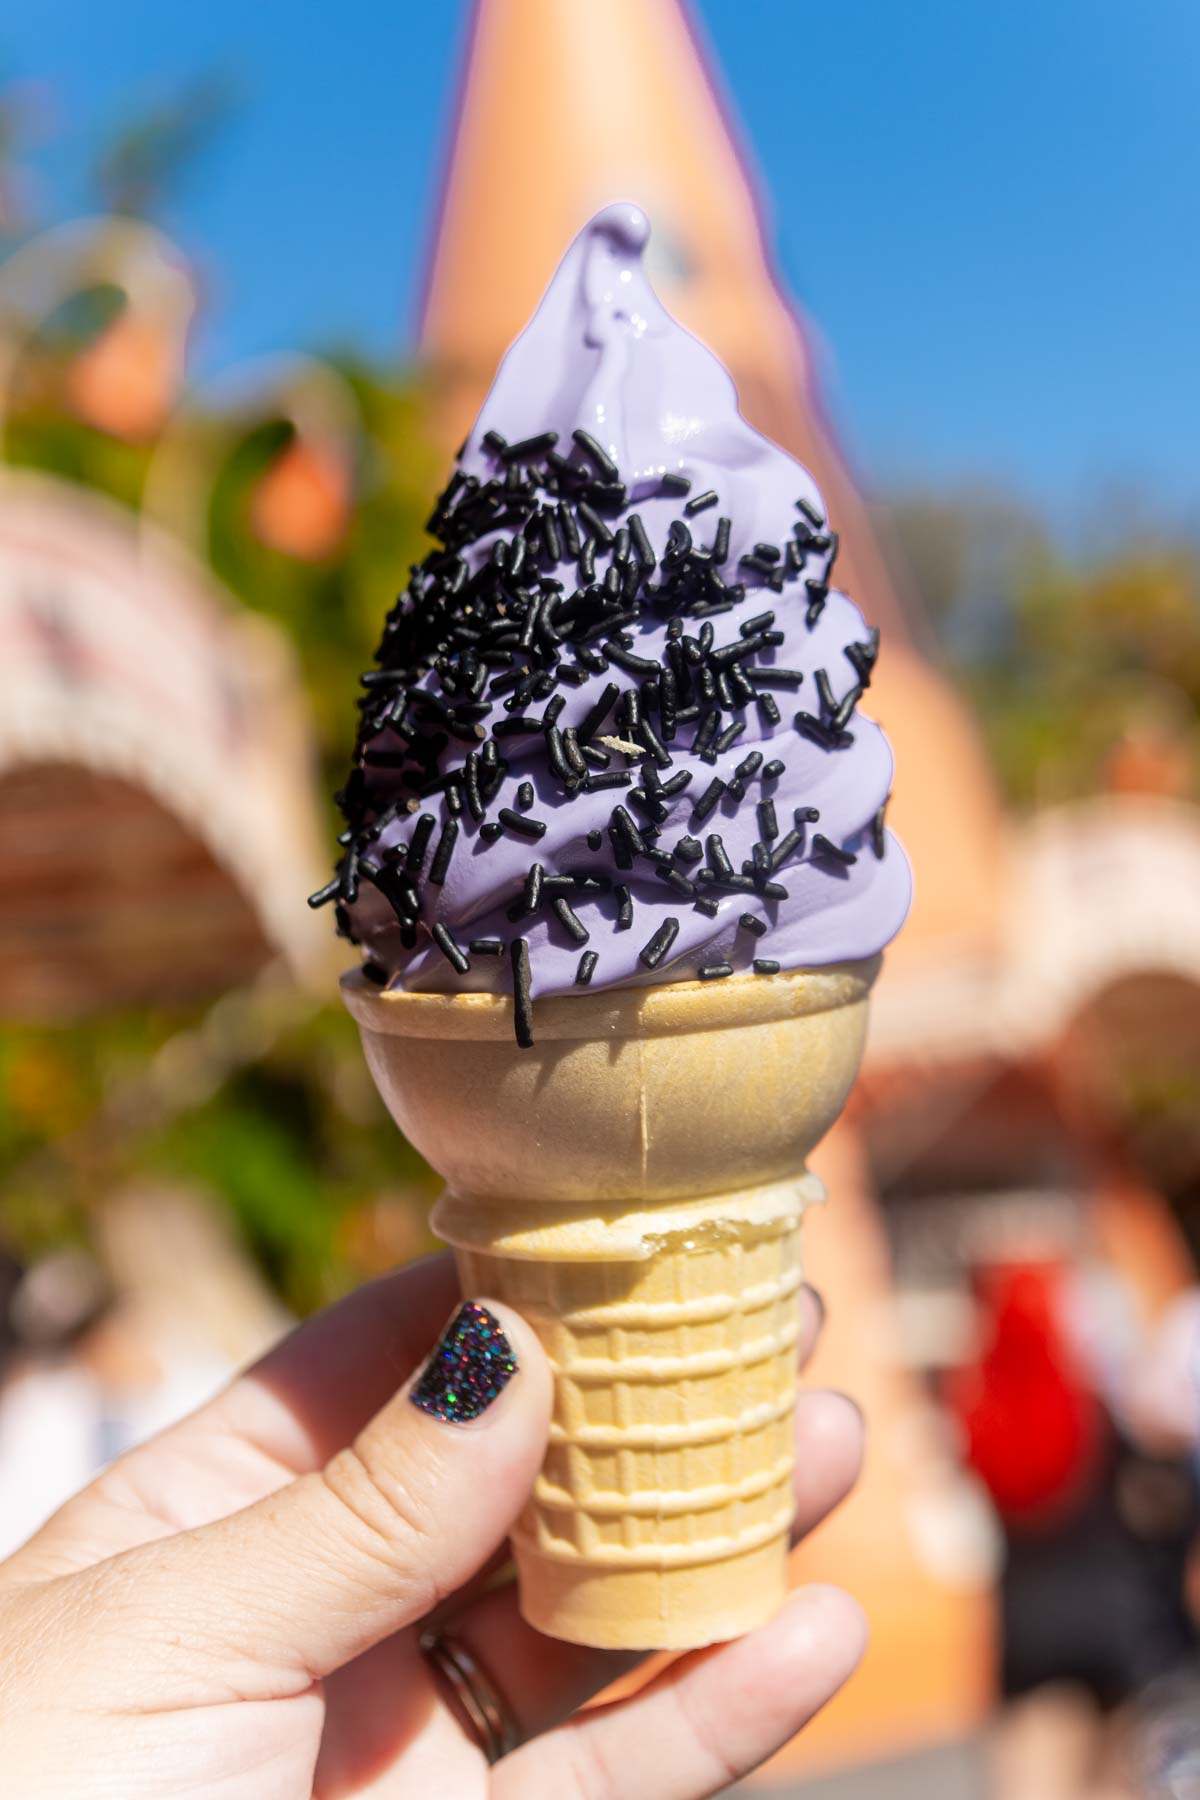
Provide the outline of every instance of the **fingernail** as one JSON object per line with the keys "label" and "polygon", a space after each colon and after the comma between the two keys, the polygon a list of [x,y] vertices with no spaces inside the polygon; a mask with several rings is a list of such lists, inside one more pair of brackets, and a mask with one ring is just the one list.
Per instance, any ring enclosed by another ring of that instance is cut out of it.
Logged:
{"label": "fingernail", "polygon": [[427,1414],[450,1423],[466,1423],[480,1416],[497,1398],[518,1369],[515,1353],[498,1319],[485,1306],[469,1301],[460,1307],[435,1347],[417,1383],[409,1393],[412,1403]]}
{"label": "fingernail", "polygon": [[826,1305],[822,1293],[810,1283],[804,1283],[805,1288],[816,1310],[818,1330],[823,1326],[826,1316]]}

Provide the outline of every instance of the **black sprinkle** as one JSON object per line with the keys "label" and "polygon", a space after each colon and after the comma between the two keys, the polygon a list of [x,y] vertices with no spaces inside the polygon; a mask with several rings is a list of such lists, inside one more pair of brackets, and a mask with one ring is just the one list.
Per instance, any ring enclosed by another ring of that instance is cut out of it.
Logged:
{"label": "black sprinkle", "polygon": [[583,783],[584,789],[589,792],[630,787],[633,776],[627,771],[589,772]]}
{"label": "black sprinkle", "polygon": [[532,782],[524,780],[518,787],[516,797],[516,804],[519,809],[526,811],[534,804],[535,792]]}
{"label": "black sprinkle", "polygon": [[556,509],[561,537],[568,557],[573,560],[577,559],[581,552],[582,545],[575,518],[565,502],[559,502]]}
{"label": "black sprinkle", "polygon": [[603,842],[603,833],[599,830],[592,830],[587,833],[586,840],[588,848],[594,852],[598,851],[602,848]]}
{"label": "black sprinkle", "polygon": [[518,917],[535,913],[541,904],[544,875],[544,867],[535,861],[528,870],[518,913]]}
{"label": "black sprinkle", "polygon": [[666,865],[657,865],[655,871],[656,877],[683,898],[694,899],[696,894],[695,884],[674,867]]}
{"label": "black sprinkle", "polygon": [[822,856],[844,866],[853,865],[857,860],[857,855],[835,844],[822,833],[814,833],[812,841],[813,854]]}
{"label": "black sprinkle", "polygon": [[744,638],[756,637],[761,633],[765,633],[775,620],[775,612],[767,611],[741,623],[739,627],[739,633]]}
{"label": "black sprinkle", "polygon": [[421,815],[414,828],[407,848],[405,864],[407,871],[414,875],[419,874],[423,866],[426,851],[436,823],[435,815],[427,813]]}
{"label": "black sprinkle", "polygon": [[624,930],[632,927],[633,915],[633,908],[631,892],[628,886],[623,884],[617,884],[613,891],[618,903],[617,930]]}
{"label": "black sprinkle", "polygon": [[780,973],[780,965],[778,961],[764,958],[753,960],[753,973],[760,975],[772,975]]}
{"label": "black sprinkle", "polygon": [[802,711],[795,715],[794,724],[797,731],[826,750],[845,748],[853,742],[852,734],[843,730],[836,731],[812,715]]}
{"label": "black sprinkle", "polygon": [[699,979],[703,981],[720,979],[733,975],[733,966],[727,962],[702,965],[698,971]]}
{"label": "black sprinkle", "polygon": [[734,872],[720,835],[712,832],[706,839],[706,848],[709,867],[720,878],[731,876]]}
{"label": "black sprinkle", "polygon": [[726,790],[726,783],[719,778],[714,778],[697,801],[693,813],[693,822],[702,824],[713,811]]}
{"label": "black sprinkle", "polygon": [[610,456],[592,435],[581,427],[572,432],[573,441],[592,461],[603,477],[614,482],[619,481],[619,470]]}
{"label": "black sprinkle", "polygon": [[432,927],[431,935],[446,958],[460,975],[469,972],[470,962],[459,946],[446,926],[439,922]]}
{"label": "black sprinkle", "polygon": [[815,529],[821,528],[825,523],[825,518],[815,506],[806,497],[802,497],[796,501],[797,507]]}
{"label": "black sprinkle", "polygon": [[488,843],[493,843],[502,835],[503,827],[492,820],[480,826],[479,835],[482,840]]}
{"label": "black sprinkle", "polygon": [[604,651],[610,662],[630,673],[639,674],[657,674],[661,665],[657,661],[641,657],[612,641],[606,641],[603,647]]}
{"label": "black sprinkle", "polygon": [[551,902],[553,912],[574,942],[582,944],[587,942],[590,934],[565,897],[557,896]]}
{"label": "black sprinkle", "polygon": [[558,440],[558,433],[552,430],[548,430],[507,446],[500,453],[502,462],[509,463],[530,460],[553,448]]}
{"label": "black sprinkle", "polygon": [[599,513],[585,501],[580,501],[577,508],[579,518],[601,547],[605,549],[610,548],[613,542],[613,533]]}
{"label": "black sprinkle", "polygon": [[685,504],[684,511],[686,515],[693,516],[705,510],[718,502],[719,497],[716,490],[710,489],[689,499]]}
{"label": "black sprinkle", "polygon": [[485,955],[499,957],[503,955],[504,949],[504,941],[496,937],[485,937],[472,940],[469,947],[472,955]]}
{"label": "black sprinkle", "polygon": [[764,766],[762,773],[764,780],[778,778],[786,772],[786,765],[778,759],[773,759]]}
{"label": "black sprinkle", "polygon": [[340,873],[324,887],[308,896],[307,903],[310,908],[316,909],[335,899],[341,890],[342,881]]}
{"label": "black sprinkle", "polygon": [[667,543],[664,552],[664,563],[678,564],[684,561],[692,549],[693,542],[691,534],[686,525],[677,518],[669,525]]}
{"label": "black sprinkle", "polygon": [[598,960],[598,954],[594,951],[586,951],[581,958],[577,970],[575,979],[576,985],[589,985]]}
{"label": "black sprinkle", "polygon": [[506,827],[517,835],[535,841],[539,839],[545,834],[547,827],[545,822],[521,815],[509,807],[499,809],[498,820]]}
{"label": "black sprinkle", "polygon": [[656,559],[642,520],[639,514],[631,514],[628,523],[634,550],[641,568],[648,573],[656,567]]}
{"label": "black sprinkle", "polygon": [[886,802],[877,811],[873,817],[871,828],[873,853],[879,861],[885,857],[886,845],[885,824]]}
{"label": "black sprinkle", "polygon": [[771,800],[767,799],[758,803],[756,810],[760,837],[764,840],[769,842],[778,836],[778,827],[775,808]]}
{"label": "black sprinkle", "polygon": [[430,883],[440,885],[444,883],[459,832],[459,826],[456,819],[450,818],[446,822],[441,833],[428,878]]}
{"label": "black sprinkle", "polygon": [[625,840],[633,855],[645,855],[646,844],[633,819],[625,807],[618,805],[612,811],[612,826]]}
{"label": "black sprinkle", "polygon": [[388,972],[384,966],[370,959],[366,959],[361,966],[363,977],[374,985],[382,987],[388,982]]}
{"label": "black sprinkle", "polygon": [[516,1041],[519,1047],[528,1048],[533,1046],[533,1027],[531,989],[531,976],[528,941],[524,938],[517,938],[509,945],[513,975],[514,1025]]}
{"label": "black sprinkle", "polygon": [[758,937],[764,936],[768,929],[767,923],[753,914],[747,912],[739,916],[739,926]]}
{"label": "black sprinkle", "polygon": [[800,829],[794,829],[778,840],[771,848],[768,865],[771,872],[777,870],[796,849],[802,844],[804,835]]}
{"label": "black sprinkle", "polygon": [[666,494],[674,496],[683,496],[690,493],[691,485],[690,479],[674,471],[669,471],[661,477],[660,486],[660,491]]}
{"label": "black sprinkle", "polygon": [[620,694],[620,689],[616,683],[608,683],[576,729],[577,738],[582,745],[596,734],[600,726],[607,717]]}
{"label": "black sprinkle", "polygon": [[709,918],[715,918],[719,912],[719,903],[715,900],[707,898],[701,898],[696,900],[692,910]]}
{"label": "black sprinkle", "polygon": [[861,684],[855,683],[842,697],[830,719],[831,730],[841,730],[846,726],[863,691]]}
{"label": "black sprinkle", "polygon": [[669,950],[679,932],[679,922],[677,918],[667,917],[639,952],[639,959],[646,968],[652,970],[658,967]]}

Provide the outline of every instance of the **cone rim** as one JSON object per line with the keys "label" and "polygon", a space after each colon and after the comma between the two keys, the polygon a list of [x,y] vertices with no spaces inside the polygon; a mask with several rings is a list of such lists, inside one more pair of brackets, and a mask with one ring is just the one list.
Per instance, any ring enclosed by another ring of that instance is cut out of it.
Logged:
{"label": "cone rim", "polygon": [[[533,1002],[535,1041],[667,1036],[759,1024],[836,1010],[865,1002],[880,969],[882,954],[868,958],[762,976],[747,974],[718,982],[685,981],[551,996]],[[340,983],[343,1000],[358,1025],[378,1035],[418,1038],[513,1041],[512,1002],[508,994],[415,992],[398,987],[383,990],[368,982],[358,968],[343,973]]]}

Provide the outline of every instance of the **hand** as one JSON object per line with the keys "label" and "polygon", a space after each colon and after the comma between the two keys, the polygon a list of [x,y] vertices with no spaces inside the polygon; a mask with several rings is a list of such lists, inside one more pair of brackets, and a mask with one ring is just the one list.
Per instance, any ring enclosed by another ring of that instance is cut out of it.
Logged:
{"label": "hand", "polygon": [[[545,1639],[520,1620],[513,1587],[485,1589],[480,1580],[524,1501],[541,1460],[550,1410],[550,1373],[533,1333],[505,1307],[494,1306],[519,1368],[475,1423],[448,1423],[411,1405],[411,1372],[456,1303],[453,1267],[444,1255],[369,1285],[304,1326],[198,1413],[116,1462],[0,1569],[0,1762],[3,1792],[21,1800],[400,1800],[475,1800],[694,1800],[742,1776],[789,1738],[856,1666],[865,1635],[856,1605],[834,1588],[799,1589],[776,1620],[742,1641],[679,1659],[630,1698],[581,1713],[577,1710],[634,1660]],[[494,1678],[528,1741],[491,1768],[420,1651],[417,1628],[435,1608],[453,1609],[454,1635]],[[858,1471],[862,1435],[857,1409],[836,1394],[806,1392],[799,1401],[798,1529],[808,1529],[842,1497]],[[819,1303],[806,1292],[802,1340],[810,1348],[819,1326]]]}

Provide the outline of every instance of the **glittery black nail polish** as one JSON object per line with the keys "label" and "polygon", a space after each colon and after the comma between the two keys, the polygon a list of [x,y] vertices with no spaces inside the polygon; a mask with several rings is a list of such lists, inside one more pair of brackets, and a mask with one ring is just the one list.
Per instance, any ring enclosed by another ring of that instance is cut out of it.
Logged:
{"label": "glittery black nail polish", "polygon": [[514,1351],[496,1317],[479,1303],[467,1302],[459,1309],[440,1339],[410,1396],[413,1404],[426,1413],[448,1422],[465,1423],[484,1413],[518,1370]]}

